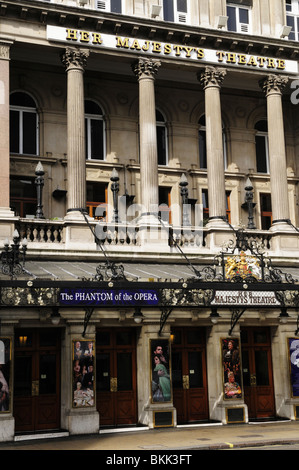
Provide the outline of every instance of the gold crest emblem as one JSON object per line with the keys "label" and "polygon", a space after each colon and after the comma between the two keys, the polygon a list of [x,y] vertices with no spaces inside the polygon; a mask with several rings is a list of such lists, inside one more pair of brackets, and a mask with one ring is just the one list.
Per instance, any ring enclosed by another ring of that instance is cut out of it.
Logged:
{"label": "gold crest emblem", "polygon": [[230,257],[228,257],[225,267],[225,275],[227,279],[232,279],[235,277],[240,277],[244,279],[250,276],[260,280],[261,276],[261,270],[258,259],[256,257],[247,254],[243,251],[241,251],[240,254]]}

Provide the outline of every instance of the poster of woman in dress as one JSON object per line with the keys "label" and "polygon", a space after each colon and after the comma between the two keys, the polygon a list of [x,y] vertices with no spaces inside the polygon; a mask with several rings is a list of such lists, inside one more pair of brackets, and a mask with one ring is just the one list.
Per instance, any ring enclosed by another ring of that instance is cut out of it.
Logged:
{"label": "poster of woman in dress", "polygon": [[292,397],[298,397],[299,395],[299,339],[297,338],[288,338],[288,346],[290,362],[290,369],[291,389]]}
{"label": "poster of woman in dress", "polygon": [[11,369],[11,348],[12,342],[11,338],[4,337],[0,337],[0,412],[9,412],[11,403],[10,383]]}
{"label": "poster of woman in dress", "polygon": [[95,386],[94,379],[94,352],[95,342],[91,340],[87,341],[75,340],[73,342],[73,382],[72,386],[73,394],[73,407],[87,407],[94,406],[95,403],[94,398],[95,393],[94,386]]}
{"label": "poster of woman in dress", "polygon": [[239,348],[239,338],[226,338],[221,340],[223,373],[224,395],[224,399],[237,399],[242,398],[241,377],[240,357]]}
{"label": "poster of woman in dress", "polygon": [[152,402],[167,402],[171,401],[171,388],[170,365],[170,345],[168,340],[154,339],[156,340],[150,340],[150,350],[151,372],[151,378]]}

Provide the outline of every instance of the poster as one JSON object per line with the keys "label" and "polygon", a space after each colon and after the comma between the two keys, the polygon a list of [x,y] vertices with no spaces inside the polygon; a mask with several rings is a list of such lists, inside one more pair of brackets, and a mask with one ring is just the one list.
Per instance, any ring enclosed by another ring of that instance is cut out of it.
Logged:
{"label": "poster", "polygon": [[224,399],[238,399],[242,398],[241,371],[240,361],[239,338],[226,338],[221,340],[222,355],[223,377]]}
{"label": "poster", "polygon": [[291,392],[291,396],[294,397],[299,397],[299,339],[297,338],[288,338],[288,347],[290,362],[290,370]]}
{"label": "poster", "polygon": [[94,350],[95,346],[95,342],[91,340],[73,340],[73,382],[72,386],[73,396],[73,407],[90,407],[95,405],[95,398],[94,400],[95,392],[94,369],[94,363],[95,355]]}
{"label": "poster", "polygon": [[170,345],[169,340],[153,339],[150,342],[150,359],[151,369],[150,373],[151,383],[151,397],[152,403],[163,402],[170,402],[172,398],[171,395],[171,384],[170,361]]}
{"label": "poster", "polygon": [[10,377],[11,377],[11,348],[12,342],[11,338],[5,337],[0,337],[0,412],[10,412],[11,402]]}

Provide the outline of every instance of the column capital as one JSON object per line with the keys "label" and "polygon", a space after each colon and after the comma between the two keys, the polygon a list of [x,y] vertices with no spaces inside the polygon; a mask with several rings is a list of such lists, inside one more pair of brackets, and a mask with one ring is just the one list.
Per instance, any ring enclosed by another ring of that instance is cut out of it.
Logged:
{"label": "column capital", "polygon": [[3,38],[0,37],[0,60],[9,60],[10,58],[10,48],[13,44],[13,41]]}
{"label": "column capital", "polygon": [[215,86],[219,88],[221,87],[227,72],[225,69],[213,67],[211,66],[207,66],[204,71],[200,71],[198,74],[198,79],[201,84],[203,87],[205,89],[209,87],[215,87]]}
{"label": "column capital", "polygon": [[140,58],[132,64],[132,69],[135,74],[137,77],[139,79],[145,76],[148,77],[154,78],[154,77],[158,72],[160,65],[161,67],[161,63],[159,60],[148,58]]}
{"label": "column capital", "polygon": [[88,50],[84,50],[77,48],[67,47],[64,53],[61,54],[61,60],[67,71],[71,69],[79,69],[83,71],[85,69],[88,57],[89,57],[89,52]]}
{"label": "column capital", "polygon": [[270,74],[270,75],[263,79],[259,82],[260,87],[267,97],[270,93],[282,94],[283,91],[289,81],[289,77],[281,76],[283,75],[278,75]]}

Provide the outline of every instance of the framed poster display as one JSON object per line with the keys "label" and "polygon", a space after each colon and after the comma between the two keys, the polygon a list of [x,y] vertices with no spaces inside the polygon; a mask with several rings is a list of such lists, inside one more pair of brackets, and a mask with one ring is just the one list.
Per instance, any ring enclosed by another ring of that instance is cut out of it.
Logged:
{"label": "framed poster display", "polygon": [[288,338],[288,348],[289,356],[290,372],[291,392],[291,396],[294,397],[299,397],[299,339],[297,338]]}
{"label": "framed poster display", "polygon": [[95,341],[91,340],[73,340],[72,345],[73,371],[73,381],[72,385],[73,401],[73,407],[90,407],[95,405],[95,392],[94,371]]}
{"label": "framed poster display", "polygon": [[240,353],[239,348],[239,338],[222,338],[221,341],[222,361],[223,377],[223,382],[224,398],[229,400],[234,399],[238,399],[242,398],[242,387],[241,383],[242,379],[241,374]]}
{"label": "framed poster display", "polygon": [[164,402],[170,402],[172,398],[171,393],[171,380],[170,357],[170,344],[169,340],[164,339],[150,339],[150,362],[151,398],[151,403]]}
{"label": "framed poster display", "polygon": [[12,339],[9,337],[0,337],[0,413],[10,412],[11,408],[11,363],[11,359]]}

